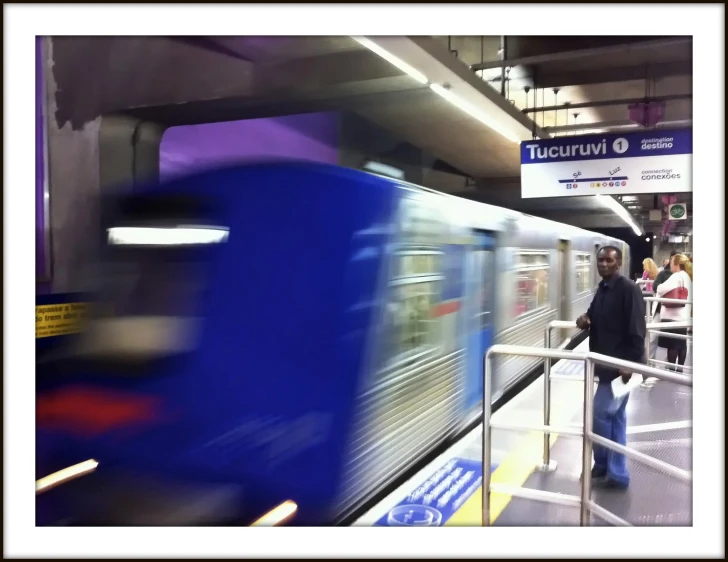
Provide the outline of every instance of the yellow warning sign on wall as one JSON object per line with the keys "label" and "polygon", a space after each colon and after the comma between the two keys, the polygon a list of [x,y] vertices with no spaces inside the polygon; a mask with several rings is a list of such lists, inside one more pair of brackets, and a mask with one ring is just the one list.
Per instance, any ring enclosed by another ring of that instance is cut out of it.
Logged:
{"label": "yellow warning sign on wall", "polygon": [[65,304],[47,305],[36,306],[36,338],[40,338],[66,335],[80,332],[83,328],[83,324],[87,317],[88,309],[88,303],[69,303]]}

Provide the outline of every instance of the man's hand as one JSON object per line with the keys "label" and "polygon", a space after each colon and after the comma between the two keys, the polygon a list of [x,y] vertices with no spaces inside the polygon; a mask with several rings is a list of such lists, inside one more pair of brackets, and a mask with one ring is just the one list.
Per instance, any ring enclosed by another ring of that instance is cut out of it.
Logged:
{"label": "man's hand", "polygon": [[585,314],[583,314],[577,318],[576,323],[577,327],[582,330],[588,330],[590,326],[590,318]]}
{"label": "man's hand", "polygon": [[619,371],[619,375],[621,376],[623,383],[627,384],[630,380],[632,376],[632,373],[620,369]]}

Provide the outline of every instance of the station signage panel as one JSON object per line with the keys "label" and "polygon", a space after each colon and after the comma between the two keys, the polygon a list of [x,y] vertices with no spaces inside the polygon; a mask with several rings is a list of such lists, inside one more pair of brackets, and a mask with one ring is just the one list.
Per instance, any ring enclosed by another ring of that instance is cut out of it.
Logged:
{"label": "station signage panel", "polygon": [[662,130],[570,136],[541,140],[521,142],[521,181],[523,198],[581,196],[598,194],[609,195],[692,192],[692,129],[671,131]]}

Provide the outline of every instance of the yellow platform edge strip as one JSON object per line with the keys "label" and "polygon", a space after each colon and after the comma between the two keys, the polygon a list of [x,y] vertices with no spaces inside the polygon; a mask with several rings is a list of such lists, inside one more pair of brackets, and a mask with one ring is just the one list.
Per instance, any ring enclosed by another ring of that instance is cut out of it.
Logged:
{"label": "yellow platform edge strip", "polygon": [[[543,450],[543,432],[533,432],[528,434],[514,451],[506,456],[504,460],[493,473],[491,482],[517,487],[521,487],[533,472],[541,458]],[[483,490],[482,485],[453,515],[445,524],[445,526],[480,526],[482,522],[482,496]],[[491,493],[491,525],[495,522],[512,499],[511,494]],[[558,434],[551,434],[551,445],[552,449],[558,437]]]}

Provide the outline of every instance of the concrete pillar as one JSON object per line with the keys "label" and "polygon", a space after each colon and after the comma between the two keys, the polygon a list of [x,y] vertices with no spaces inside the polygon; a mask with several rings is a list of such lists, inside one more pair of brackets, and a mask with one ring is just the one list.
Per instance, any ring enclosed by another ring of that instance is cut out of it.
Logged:
{"label": "concrete pillar", "polygon": [[61,126],[56,119],[57,105],[56,99],[57,87],[53,72],[53,39],[47,39],[44,43],[44,66],[46,81],[47,111],[49,206],[51,237],[52,291],[56,293],[81,291],[82,287],[79,271],[95,252],[97,248],[97,238],[90,234],[98,230],[99,160],[98,139],[100,119],[96,118],[75,129],[68,121]]}
{"label": "concrete pillar", "polygon": [[102,117],[99,135],[99,160],[100,184],[103,192],[120,189],[130,189],[136,184],[159,180],[159,147],[166,128],[161,125],[122,115],[110,115]]}

